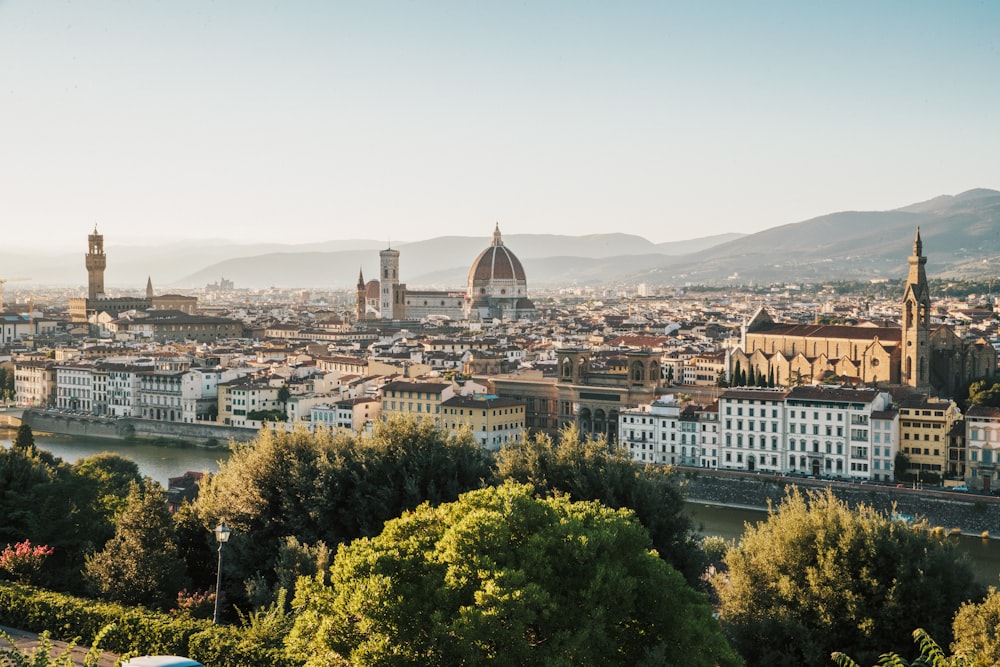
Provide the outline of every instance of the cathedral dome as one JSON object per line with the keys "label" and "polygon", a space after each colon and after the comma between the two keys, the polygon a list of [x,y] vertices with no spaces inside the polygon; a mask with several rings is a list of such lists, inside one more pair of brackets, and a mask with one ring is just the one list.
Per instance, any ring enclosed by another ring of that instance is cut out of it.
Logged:
{"label": "cathedral dome", "polygon": [[526,282],[525,273],[520,261],[503,243],[499,229],[497,224],[491,245],[481,252],[472,264],[469,275],[469,282],[470,288],[474,284],[485,288],[487,283],[497,280]]}
{"label": "cathedral dome", "polygon": [[498,317],[505,318],[516,318],[534,316],[534,306],[527,297],[527,286],[525,273],[521,262],[504,244],[497,223],[491,245],[478,255],[470,268],[466,301],[469,315],[474,318]]}

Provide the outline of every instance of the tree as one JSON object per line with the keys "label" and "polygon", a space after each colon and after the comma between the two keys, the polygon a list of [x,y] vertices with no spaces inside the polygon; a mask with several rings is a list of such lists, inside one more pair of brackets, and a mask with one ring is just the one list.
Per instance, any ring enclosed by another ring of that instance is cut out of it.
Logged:
{"label": "tree", "polygon": [[271,589],[278,579],[275,572],[280,547],[290,535],[303,544],[323,543],[332,548],[358,537],[377,535],[385,522],[426,501],[437,503],[458,499],[459,494],[493,479],[492,456],[476,443],[469,432],[453,433],[440,429],[429,420],[399,418],[377,425],[371,437],[330,430],[278,432],[263,429],[254,441],[239,446],[203,487],[194,508],[205,528],[211,528],[224,518],[233,530],[225,561],[226,577],[244,581],[263,576]]}
{"label": "tree", "polygon": [[948,621],[961,603],[977,591],[969,564],[958,557],[954,544],[927,531],[915,530],[864,505],[852,511],[828,489],[803,496],[794,486],[777,509],[770,512],[767,521],[748,527],[739,545],[727,552],[728,577],[716,579],[722,621],[734,645],[750,665],[823,665],[834,649],[858,656],[864,664],[872,664],[881,652],[905,650],[914,627],[925,627],[935,637],[949,637]]}
{"label": "tree", "polygon": [[970,602],[963,603],[953,620],[952,627],[954,641],[951,646],[952,653],[964,657],[969,667],[990,666],[1000,664],[1000,592],[991,587],[987,596],[980,603]]}
{"label": "tree", "polygon": [[465,493],[458,501],[434,507],[428,504],[387,523],[379,537],[357,541],[338,550],[331,572],[331,587],[317,580],[302,580],[294,605],[300,611],[287,644],[295,657],[314,667],[345,658],[355,665],[524,665],[739,665],[740,661],[727,644],[703,596],[689,587],[674,569],[650,552],[648,534],[629,512],[612,510],[594,502],[572,502],[566,497],[538,499],[529,485],[506,484]]}
{"label": "tree", "polygon": [[25,449],[20,447],[0,448],[0,545],[28,540],[36,544],[45,544],[56,549],[40,575],[40,583],[66,591],[81,592],[79,572],[83,564],[83,555],[101,544],[113,531],[108,518],[96,508],[94,483],[75,475],[69,466],[49,453],[33,446]]}
{"label": "tree", "polygon": [[125,506],[116,523],[115,535],[100,551],[86,558],[85,576],[95,593],[104,599],[127,604],[147,604],[166,607],[175,600],[178,592],[185,587],[185,565],[179,554],[171,518],[161,491],[155,483],[148,482],[144,485],[132,484]]}
{"label": "tree", "polygon": [[914,476],[909,471],[911,462],[908,456],[900,450],[896,454],[894,458],[894,478],[896,482],[908,481]]}
{"label": "tree", "polygon": [[23,423],[18,427],[13,445],[14,448],[20,451],[27,451],[32,449],[35,447],[35,443],[32,429],[28,424]]}
{"label": "tree", "polygon": [[569,426],[560,432],[557,441],[545,434],[537,433],[501,449],[498,462],[499,478],[530,484],[542,494],[568,494],[573,500],[596,500],[613,509],[630,508],[650,533],[654,547],[662,557],[683,573],[690,583],[695,584],[704,570],[705,562],[693,533],[690,521],[684,513],[684,498],[677,475],[672,469],[653,465],[642,467],[636,465],[622,448],[609,449],[604,439],[584,438],[576,426]]}
{"label": "tree", "polygon": [[969,405],[993,407],[1000,407],[1000,383],[989,382],[985,380],[980,380],[972,383],[969,387],[967,400]]}
{"label": "tree", "polygon": [[143,479],[137,464],[132,460],[110,452],[104,452],[81,459],[72,465],[72,472],[78,476],[92,481],[95,486],[96,502],[110,520],[123,508],[133,483],[141,483]]}
{"label": "tree", "polygon": [[720,369],[717,374],[716,382],[716,386],[722,388],[728,387],[729,383],[727,382],[724,369]]}

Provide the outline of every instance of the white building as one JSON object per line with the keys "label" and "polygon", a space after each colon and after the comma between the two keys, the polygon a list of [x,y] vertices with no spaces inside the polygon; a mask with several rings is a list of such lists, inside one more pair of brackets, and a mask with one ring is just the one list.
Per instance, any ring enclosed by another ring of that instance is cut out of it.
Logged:
{"label": "white building", "polygon": [[1000,449],[1000,408],[983,406],[971,406],[965,416],[966,428],[966,482],[970,489],[993,490],[996,486],[998,458],[998,449]]}
{"label": "white building", "polygon": [[182,391],[184,372],[180,371],[166,372],[157,370],[138,374],[138,384],[136,396],[136,415],[144,419],[159,421],[179,422],[183,421],[183,395]]}
{"label": "white building", "polygon": [[700,448],[700,466],[708,468],[718,468],[719,434],[719,423],[718,404],[714,403],[698,410],[696,414],[698,427],[698,441]]}
{"label": "white building", "polygon": [[63,410],[72,410],[90,413],[94,412],[93,380],[94,368],[93,364],[68,364],[55,367],[56,377],[56,407]]}
{"label": "white building", "polygon": [[665,395],[648,405],[621,411],[618,420],[618,443],[627,450],[631,459],[640,463],[652,463],[676,465],[693,465],[698,456],[699,448],[694,412],[690,413],[682,429],[682,413],[685,407],[672,395]]}
{"label": "white building", "polygon": [[719,399],[720,447],[719,468],[753,471],[784,472],[786,468],[785,451],[785,398],[788,392],[763,389],[738,388],[725,391]]}
{"label": "white building", "polygon": [[[779,473],[792,473],[859,480],[892,479],[892,461],[897,446],[895,436],[897,419],[890,409],[892,399],[888,393],[872,389],[846,389],[834,387],[803,386],[784,391],[757,389],[730,389],[720,397],[719,406],[722,442],[720,468]],[[876,451],[874,433],[878,424],[879,442]]]}
{"label": "white building", "polygon": [[14,385],[18,407],[51,407],[55,404],[57,387],[55,366],[52,362],[44,361],[21,361],[15,363],[14,372],[15,378]]}

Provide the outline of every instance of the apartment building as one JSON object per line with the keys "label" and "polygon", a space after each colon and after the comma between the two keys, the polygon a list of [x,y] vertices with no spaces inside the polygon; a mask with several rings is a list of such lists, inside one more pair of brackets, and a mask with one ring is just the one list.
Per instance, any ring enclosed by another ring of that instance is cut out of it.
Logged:
{"label": "apartment building", "polygon": [[56,404],[57,386],[55,365],[49,361],[32,361],[17,361],[14,366],[14,386],[18,407],[50,407]]}
{"label": "apartment building", "polygon": [[697,465],[700,453],[700,440],[698,432],[697,414],[693,406],[687,406],[677,401],[674,395],[664,395],[649,404],[622,411],[619,416],[618,441],[635,462],[677,465]]}
{"label": "apartment building", "polygon": [[395,381],[382,386],[382,419],[388,419],[395,415],[413,416],[419,418],[430,417],[440,424],[442,403],[454,396],[454,386],[449,383]]}
{"label": "apartment building", "polygon": [[454,396],[442,402],[440,423],[444,428],[456,430],[466,426],[472,430],[473,436],[482,447],[491,451],[498,451],[502,446],[516,442],[525,431],[525,403],[513,399],[501,398],[494,395],[472,395],[470,396]]}
{"label": "apartment building", "polygon": [[954,401],[932,398],[921,394],[899,401],[899,447],[909,460],[907,472],[919,476],[924,473],[931,473],[936,476],[943,476],[948,469],[948,462],[950,444],[948,435],[956,422],[962,419],[962,415]]}
{"label": "apartment building", "polygon": [[969,488],[990,491],[996,488],[998,457],[998,449],[1000,449],[1000,407],[970,406],[965,417],[966,433],[965,437],[966,459],[965,481]]}
{"label": "apartment building", "polygon": [[[884,391],[802,386],[790,390],[738,389],[726,391],[719,399],[719,414],[721,439],[719,468],[778,473],[795,473],[860,480],[891,479],[891,460],[895,453],[891,439],[894,432],[894,416],[891,412],[891,396]],[[874,435],[877,422],[879,439],[877,454]]]}
{"label": "apartment building", "polygon": [[66,364],[56,366],[56,407],[62,410],[71,410],[92,413],[95,407],[93,389],[93,364]]}
{"label": "apartment building", "polygon": [[785,401],[788,391],[760,389],[728,389],[719,398],[720,449],[719,468],[753,471],[782,472],[788,467],[795,471],[798,462],[796,458],[785,459]]}
{"label": "apartment building", "polygon": [[281,409],[281,404],[278,398],[280,387],[275,386],[265,379],[259,379],[252,376],[246,376],[218,383],[218,421],[223,424],[240,427],[259,427],[259,420],[254,417],[260,413]]}

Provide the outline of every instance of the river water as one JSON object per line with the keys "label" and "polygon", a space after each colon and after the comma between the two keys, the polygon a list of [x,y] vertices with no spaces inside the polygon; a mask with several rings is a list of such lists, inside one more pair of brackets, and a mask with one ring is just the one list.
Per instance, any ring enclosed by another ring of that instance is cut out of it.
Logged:
{"label": "river water", "polygon": [[[152,478],[165,486],[169,478],[179,476],[188,471],[203,472],[216,472],[219,468],[219,461],[227,459],[229,452],[223,448],[181,447],[54,435],[35,435],[36,445],[71,463],[100,452],[110,451],[131,459],[137,463],[142,474]],[[698,532],[705,535],[716,535],[728,540],[737,540],[742,536],[746,522],[754,523],[766,519],[766,511],[743,508],[725,507],[689,502],[685,507]],[[997,585],[1000,574],[1000,541],[971,536],[951,537],[957,541],[961,550],[969,556],[977,579],[985,585]],[[12,430],[0,430],[0,443],[9,447],[15,434]]]}
{"label": "river water", "polygon": [[[697,531],[704,535],[716,535],[728,540],[739,540],[743,535],[745,523],[753,524],[767,519],[767,511],[761,510],[718,506],[689,502],[686,505],[686,512],[691,518]],[[956,540],[960,551],[968,556],[977,580],[984,585],[997,585],[1000,574],[1000,540],[963,535],[949,538]]]}
{"label": "river water", "polygon": [[[113,452],[136,462],[142,475],[149,477],[166,486],[169,478],[182,476],[186,472],[218,472],[219,461],[228,458],[229,449],[188,446],[173,446],[57,435],[35,434],[34,438],[37,447],[47,451],[69,463],[74,463],[83,458],[102,452]],[[9,447],[16,433],[12,430],[0,430],[0,443]]]}

